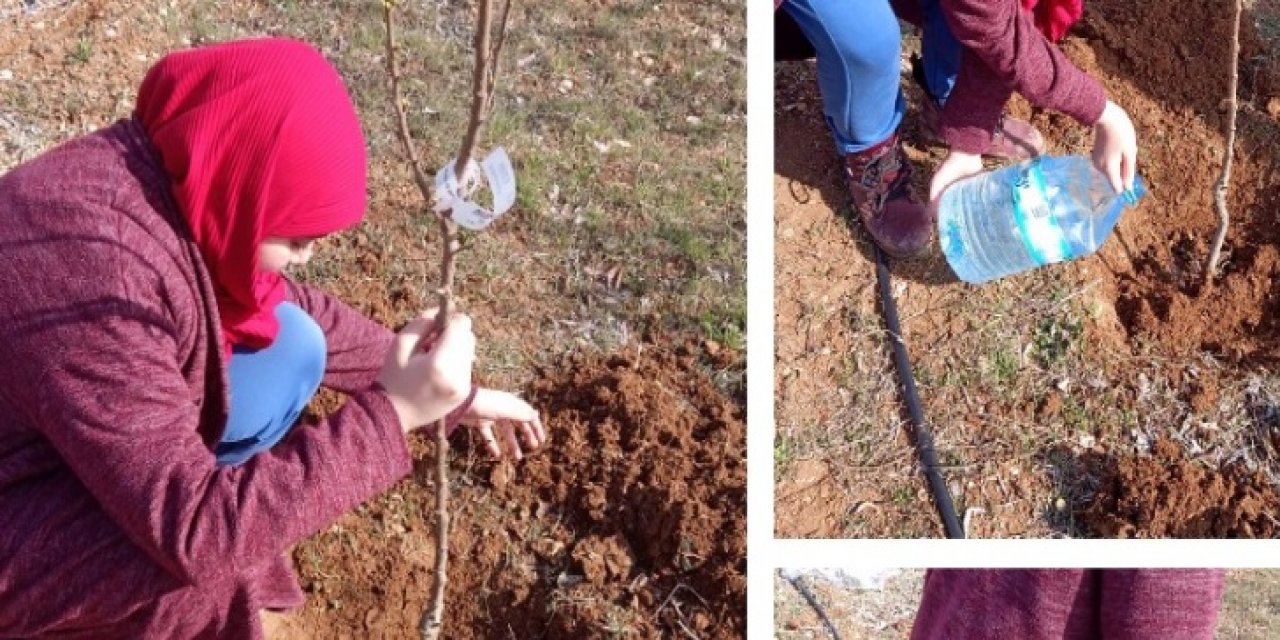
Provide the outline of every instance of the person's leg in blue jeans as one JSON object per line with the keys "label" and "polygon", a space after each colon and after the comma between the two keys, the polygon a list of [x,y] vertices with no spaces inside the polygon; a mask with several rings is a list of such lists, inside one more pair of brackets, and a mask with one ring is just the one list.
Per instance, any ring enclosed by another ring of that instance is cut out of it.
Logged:
{"label": "person's leg in blue jeans", "polygon": [[922,53],[925,88],[930,97],[934,99],[937,105],[943,105],[949,96],[959,72],[963,50],[962,46],[952,33],[946,21],[940,5],[940,0],[920,0],[924,21],[922,37]]}
{"label": "person's leg in blue jeans", "polygon": [[898,22],[888,0],[786,0],[780,8],[794,20],[816,51],[818,82],[824,105],[824,114],[839,153],[844,156],[853,207],[877,245],[896,257],[912,257],[925,251],[932,236],[932,221],[924,206],[913,200],[909,192],[910,167],[896,133],[906,107],[900,87],[900,34]]}
{"label": "person's leg in blue jeans", "polygon": [[214,452],[220,465],[239,465],[254,455],[271,448],[284,437],[317,391],[325,369],[326,357],[326,342],[323,333],[311,317],[297,305],[286,301],[276,307],[275,314],[281,326],[274,343],[258,351],[235,346],[229,365],[230,405],[226,429]]}
{"label": "person's leg in blue jeans", "polygon": [[816,51],[818,81],[823,100],[826,119],[841,155],[862,151],[884,141],[896,131],[905,111],[905,102],[900,89],[899,76],[900,37],[896,19],[887,0],[856,1],[840,0],[788,0],[781,6],[798,24]]}

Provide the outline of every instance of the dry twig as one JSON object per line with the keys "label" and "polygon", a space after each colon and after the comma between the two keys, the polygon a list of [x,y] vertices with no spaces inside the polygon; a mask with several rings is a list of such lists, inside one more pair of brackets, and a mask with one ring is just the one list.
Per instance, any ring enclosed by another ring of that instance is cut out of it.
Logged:
{"label": "dry twig", "polygon": [[[493,103],[493,93],[498,55],[504,41],[511,0],[504,2],[494,45],[492,31],[491,0],[480,0],[475,39],[475,66],[473,70],[473,93],[468,127],[454,165],[458,184],[464,187],[471,183],[472,158]],[[442,418],[436,425],[437,552],[431,603],[424,611],[419,624],[419,634],[424,640],[438,638],[443,626],[444,599],[447,588],[447,570],[450,516],[448,509],[449,491],[447,425]],[[397,61],[394,16],[397,0],[383,0],[386,33],[387,63],[391,86],[391,96],[397,116],[399,136],[411,163],[414,179],[425,201],[434,208],[435,192],[421,167],[420,161],[408,124]],[[447,211],[438,216],[442,247],[437,328],[442,330],[455,309],[453,286],[456,271],[456,258],[461,246],[458,227]]]}
{"label": "dry twig", "polygon": [[1239,39],[1243,0],[1235,0],[1234,22],[1230,52],[1230,64],[1226,150],[1221,173],[1214,187],[1214,205],[1219,217],[1219,225],[1216,231],[1208,261],[1204,273],[1204,285],[1208,286],[1216,275],[1221,251],[1230,224],[1230,214],[1226,202],[1234,153],[1238,107],[1237,103],[1238,77]]}

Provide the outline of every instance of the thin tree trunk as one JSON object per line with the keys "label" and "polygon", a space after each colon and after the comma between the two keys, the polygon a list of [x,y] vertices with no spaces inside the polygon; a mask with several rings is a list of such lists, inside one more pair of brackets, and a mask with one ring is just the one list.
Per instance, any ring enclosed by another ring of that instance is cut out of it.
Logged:
{"label": "thin tree trunk", "polygon": [[[454,168],[459,185],[465,188],[471,181],[471,162],[492,105],[498,55],[503,45],[511,2],[504,3],[495,40],[491,34],[492,26],[491,0],[480,0],[475,39],[475,66],[473,70],[472,99],[468,127],[460,148]],[[447,590],[447,572],[450,518],[449,510],[448,455],[447,424],[444,418],[436,423],[435,443],[436,447],[437,550],[431,603],[423,612],[419,625],[419,636],[425,640],[434,640],[440,636],[443,627],[444,603]],[[387,63],[391,86],[391,97],[397,117],[398,133],[411,163],[414,179],[425,201],[436,205],[434,187],[422,169],[409,126],[401,89],[396,47],[394,13],[396,0],[384,0],[384,20],[386,31]],[[455,309],[453,290],[458,252],[461,248],[458,227],[446,210],[438,219],[442,249],[437,327],[444,328]]]}
{"label": "thin tree trunk", "polygon": [[1234,22],[1230,52],[1228,110],[1226,146],[1221,173],[1214,187],[1214,205],[1219,217],[1219,224],[1216,231],[1208,261],[1204,271],[1204,287],[1210,286],[1217,273],[1221,251],[1230,225],[1230,214],[1227,204],[1227,198],[1234,152],[1238,106],[1237,102],[1238,78],[1239,36],[1242,12],[1242,0],[1235,0]]}

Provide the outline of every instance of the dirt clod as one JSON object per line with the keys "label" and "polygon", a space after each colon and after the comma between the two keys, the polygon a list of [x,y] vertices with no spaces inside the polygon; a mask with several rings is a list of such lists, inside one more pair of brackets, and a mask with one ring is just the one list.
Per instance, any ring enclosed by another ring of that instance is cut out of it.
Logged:
{"label": "dirt clod", "polygon": [[[521,503],[543,501],[551,505],[556,522],[549,535],[571,548],[566,566],[539,567],[547,572],[578,574],[585,580],[561,590],[540,581],[515,611],[503,614],[500,627],[515,629],[517,636],[584,637],[597,634],[606,626],[623,624],[645,638],[680,633],[679,626],[710,627],[707,637],[740,637],[745,631],[745,428],[742,409],[720,392],[700,370],[695,355],[679,356],[656,347],[622,355],[574,358],[560,370],[544,372],[531,388],[531,401],[544,410],[554,438],[550,450],[528,460],[501,497]],[[451,584],[451,593],[461,596],[484,583],[484,573],[460,572],[463,577]],[[549,604],[556,610],[550,621],[539,613]],[[467,598],[460,597],[461,615],[469,614]],[[643,610],[667,603],[661,612]],[[496,558],[492,570],[502,571]]]}
{"label": "dirt clod", "polygon": [[617,535],[606,538],[592,536],[579,542],[573,551],[572,556],[578,568],[587,581],[597,586],[603,585],[608,580],[624,579],[628,577],[633,564],[632,553],[625,539]]}
{"label": "dirt clod", "polygon": [[[546,447],[516,464],[486,462],[466,453],[484,448],[456,437],[452,466],[454,492],[445,636],[462,640],[500,638],[682,637],[684,626],[709,639],[745,636],[745,429],[743,408],[720,391],[701,369],[705,352],[647,345],[624,355],[575,357],[540,372],[525,395],[542,413],[550,438]],[[363,638],[401,638],[409,636],[428,597],[434,561],[434,530],[426,526],[403,527],[435,511],[432,488],[408,481],[366,506],[370,513],[345,515],[337,525],[300,545],[293,555],[302,581],[311,593],[342,602],[341,608],[309,606],[290,620],[292,633],[277,640],[332,636],[333,629],[364,629]]]}
{"label": "dirt clod", "polygon": [[1177,538],[1271,538],[1279,532],[1274,514],[1280,513],[1280,496],[1262,474],[1251,473],[1237,466],[1215,469],[1188,459],[1181,446],[1167,438],[1154,442],[1151,455],[1132,456],[1090,455],[1088,465],[1100,471],[1102,479],[1095,497],[1082,513],[1086,525],[1103,537],[1138,538],[1172,537]]}

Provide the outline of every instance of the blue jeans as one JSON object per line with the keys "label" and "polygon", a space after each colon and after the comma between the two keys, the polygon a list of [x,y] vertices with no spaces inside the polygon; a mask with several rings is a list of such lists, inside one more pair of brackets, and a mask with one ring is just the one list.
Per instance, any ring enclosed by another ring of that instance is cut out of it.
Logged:
{"label": "blue jeans", "polygon": [[960,69],[963,47],[953,35],[940,7],[940,0],[920,0],[924,18],[922,41],[922,54],[927,93],[940,105],[945,102],[954,86],[955,81]]}
{"label": "blue jeans", "polygon": [[284,437],[315,394],[325,371],[326,357],[326,342],[323,332],[308,314],[295,304],[286,301],[276,307],[275,314],[280,324],[279,333],[271,346],[257,350],[234,346],[229,365],[230,405],[226,429],[214,452],[220,465],[239,465],[258,453],[269,449]]}
{"label": "blue jeans", "polygon": [[[888,0],[786,0],[782,7],[796,22],[816,51],[818,80],[824,104],[824,113],[840,155],[858,152],[882,142],[896,131],[905,111],[905,100],[900,89],[900,34],[898,22]],[[946,24],[937,0],[920,0],[925,17],[923,47],[926,83],[929,93],[940,103],[949,95],[959,68],[962,49]]]}

